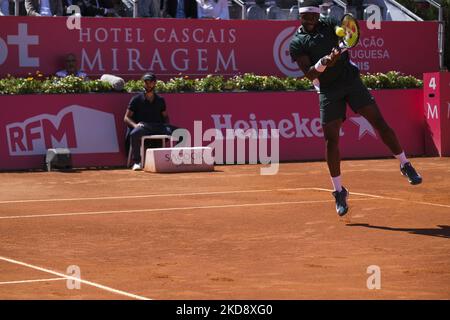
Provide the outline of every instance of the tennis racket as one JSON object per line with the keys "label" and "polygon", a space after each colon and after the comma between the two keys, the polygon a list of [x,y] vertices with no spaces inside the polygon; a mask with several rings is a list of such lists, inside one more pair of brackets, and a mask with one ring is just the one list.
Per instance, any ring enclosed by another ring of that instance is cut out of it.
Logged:
{"label": "tennis racket", "polygon": [[344,35],[339,39],[338,49],[342,52],[354,47],[358,44],[360,35],[360,29],[357,20],[350,14],[345,14],[341,20],[341,27],[344,31]]}

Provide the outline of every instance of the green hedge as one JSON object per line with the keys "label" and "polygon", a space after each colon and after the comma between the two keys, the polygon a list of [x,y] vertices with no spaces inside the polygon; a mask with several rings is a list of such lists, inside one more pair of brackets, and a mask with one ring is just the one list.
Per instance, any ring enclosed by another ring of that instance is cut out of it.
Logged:
{"label": "green hedge", "polygon": [[[228,79],[218,76],[209,75],[203,78],[197,79],[192,79],[186,76],[182,77],[173,78],[166,82],[160,81],[157,82],[157,91],[161,93],[194,92],[220,92],[243,91],[290,91],[309,90],[313,89],[311,81],[305,78],[280,78],[272,76],[260,76],[248,73],[249,74],[238,75]],[[0,94],[33,94],[37,93],[52,94],[79,93],[104,92],[109,92],[114,91],[109,83],[98,80],[92,80],[84,81],[80,78],[69,76],[65,78],[45,78],[37,72],[36,76],[30,76],[26,78],[17,78],[10,76],[0,80]],[[368,88],[373,89],[398,89],[421,88],[423,85],[422,81],[412,76],[405,76],[398,72],[391,71],[385,74],[381,73],[361,75],[362,79]],[[125,85],[125,92],[132,92],[141,91],[144,83],[140,80],[130,80]]]}
{"label": "green hedge", "polygon": [[43,93],[54,94],[77,93],[100,92],[108,92],[112,91],[112,87],[109,83],[98,80],[83,81],[81,78],[70,76],[63,78],[58,78],[54,77],[50,78],[45,78],[40,74],[38,74],[34,77],[30,76],[26,78],[17,78],[10,76],[0,80],[0,94],[28,94]]}

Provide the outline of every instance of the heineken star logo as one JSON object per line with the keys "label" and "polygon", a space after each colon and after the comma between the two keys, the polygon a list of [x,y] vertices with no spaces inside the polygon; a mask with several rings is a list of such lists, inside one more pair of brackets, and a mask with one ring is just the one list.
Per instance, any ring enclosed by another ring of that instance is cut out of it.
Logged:
{"label": "heineken star logo", "polygon": [[376,140],[377,138],[374,128],[371,125],[365,118],[360,116],[361,117],[350,117],[350,120],[359,127],[359,135],[358,140],[361,140],[367,133],[374,137]]}

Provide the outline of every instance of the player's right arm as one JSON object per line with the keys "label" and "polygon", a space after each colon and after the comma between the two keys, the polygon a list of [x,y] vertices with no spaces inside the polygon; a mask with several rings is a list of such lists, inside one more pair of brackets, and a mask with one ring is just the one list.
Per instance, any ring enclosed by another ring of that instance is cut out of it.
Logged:
{"label": "player's right arm", "polygon": [[333,50],[329,55],[325,56],[317,63],[313,65],[308,55],[302,54],[297,57],[296,61],[300,69],[309,80],[313,80],[318,78],[323,71],[329,66],[333,66],[339,57],[341,53],[337,50]]}
{"label": "player's right arm", "polygon": [[318,61],[311,61],[309,53],[309,49],[307,44],[305,38],[300,36],[295,36],[291,42],[289,48],[289,52],[293,62],[294,60],[298,65],[300,69],[304,74],[304,76],[311,80],[317,79],[325,70],[328,66],[333,66],[339,57],[341,53],[336,50],[332,50],[330,54],[323,57]]}
{"label": "player's right arm", "polygon": [[300,69],[304,74],[305,77],[312,81],[313,80],[317,78],[318,78],[321,73],[315,69],[314,65],[312,65],[310,58],[306,55],[300,55],[297,59],[296,61]]}

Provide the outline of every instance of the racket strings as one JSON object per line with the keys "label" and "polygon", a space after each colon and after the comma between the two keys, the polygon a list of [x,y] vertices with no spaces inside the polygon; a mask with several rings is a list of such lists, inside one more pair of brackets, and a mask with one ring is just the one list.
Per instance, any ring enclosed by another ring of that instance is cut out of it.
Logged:
{"label": "racket strings", "polygon": [[353,47],[358,42],[359,36],[359,28],[356,21],[352,18],[350,16],[346,16],[343,20],[341,24],[341,26],[345,31],[345,37],[342,39],[346,47]]}

